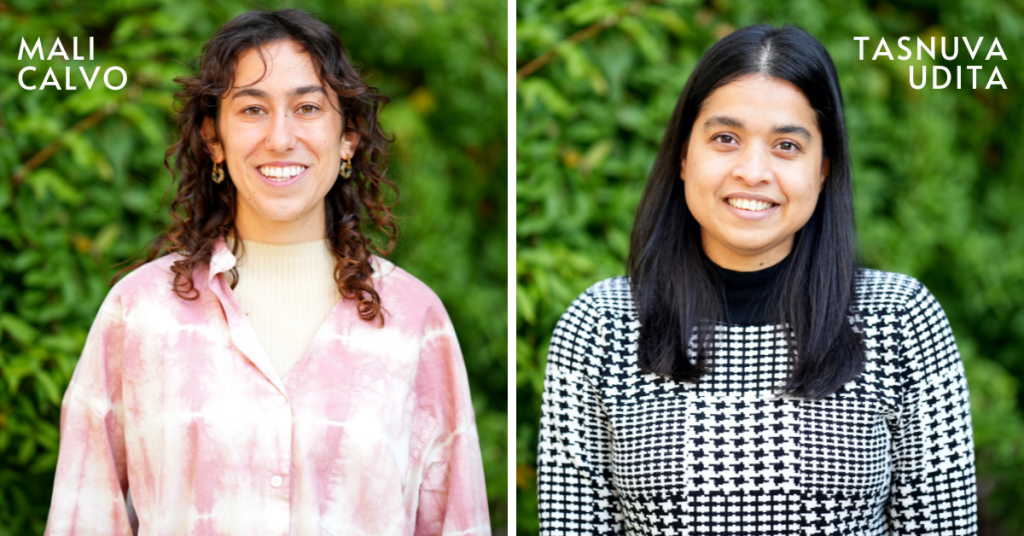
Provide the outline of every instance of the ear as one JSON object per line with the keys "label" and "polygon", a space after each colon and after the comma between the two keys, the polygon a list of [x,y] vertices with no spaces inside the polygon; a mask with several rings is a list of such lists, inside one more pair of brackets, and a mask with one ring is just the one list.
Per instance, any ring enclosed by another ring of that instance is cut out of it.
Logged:
{"label": "ear", "polygon": [[214,161],[218,163],[223,162],[224,158],[222,146],[217,135],[214,121],[212,117],[206,116],[203,121],[200,132]]}
{"label": "ear", "polygon": [[823,157],[822,164],[821,175],[819,185],[819,191],[821,190],[830,171],[830,157]]}
{"label": "ear", "polygon": [[680,179],[685,181],[685,171],[687,152],[687,146],[682,147],[682,153],[680,167]]}
{"label": "ear", "polygon": [[340,150],[340,154],[343,159],[347,159],[353,156],[361,138],[361,135],[357,132],[353,130],[348,130],[341,136]]}

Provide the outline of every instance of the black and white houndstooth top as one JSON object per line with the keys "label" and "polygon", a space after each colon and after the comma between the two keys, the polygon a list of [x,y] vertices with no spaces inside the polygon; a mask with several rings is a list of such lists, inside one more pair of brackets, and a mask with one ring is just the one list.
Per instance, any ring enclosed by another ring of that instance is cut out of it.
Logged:
{"label": "black and white houndstooth top", "polygon": [[868,348],[866,372],[824,399],[813,401],[777,396],[790,368],[781,326],[718,325],[714,368],[697,384],[682,383],[640,371],[636,356],[639,322],[626,278],[598,282],[575,301],[558,322],[549,348],[538,459],[541,534],[716,535],[797,535],[976,534],[976,498],[970,408],[964,370],[948,321],[939,304],[923,285],[909,276],[863,269],[858,275],[853,322]]}

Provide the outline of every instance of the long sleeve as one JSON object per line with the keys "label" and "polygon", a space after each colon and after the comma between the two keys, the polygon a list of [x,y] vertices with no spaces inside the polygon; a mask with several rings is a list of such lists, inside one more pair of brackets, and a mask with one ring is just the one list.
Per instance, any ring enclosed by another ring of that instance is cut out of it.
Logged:
{"label": "long sleeve", "polygon": [[426,420],[420,428],[425,430],[427,439],[423,448],[423,480],[420,486],[415,532],[416,536],[441,535],[490,535],[489,515],[479,442],[464,363],[454,330],[443,308],[435,308],[429,316],[420,355],[420,370],[417,375],[416,388]]}
{"label": "long sleeve", "polygon": [[439,299],[426,285],[387,261],[375,258],[374,284],[387,310],[386,324],[362,320],[356,300],[340,300],[311,341],[305,355],[281,378],[224,277],[237,260],[221,240],[209,262],[193,273],[197,299],[183,300],[174,291],[172,267],[180,255],[168,255],[138,268],[115,285],[99,311],[64,399],[59,457],[47,532],[49,536],[130,536],[137,534],[260,534],[269,536],[370,534],[385,536],[490,534],[484,475],[467,375],[453,327]]}
{"label": "long sleeve", "polygon": [[604,348],[602,341],[599,312],[590,293],[585,293],[572,304],[557,323],[550,345],[543,398],[538,463],[541,534],[619,534],[622,530],[622,514],[618,498],[613,488],[610,465],[611,428],[599,396],[598,385]]}
{"label": "long sleeve", "polygon": [[903,407],[893,432],[893,471],[888,513],[891,534],[935,534],[976,535],[976,494],[969,396],[964,370],[947,318],[935,298],[923,287],[908,304],[901,332],[901,379],[903,386]]}
{"label": "long sleeve", "polygon": [[50,536],[129,535],[133,533],[126,504],[127,478],[121,384],[123,336],[123,320],[117,298],[111,293],[103,305],[94,323],[62,404],[60,450],[51,505],[45,535]]}

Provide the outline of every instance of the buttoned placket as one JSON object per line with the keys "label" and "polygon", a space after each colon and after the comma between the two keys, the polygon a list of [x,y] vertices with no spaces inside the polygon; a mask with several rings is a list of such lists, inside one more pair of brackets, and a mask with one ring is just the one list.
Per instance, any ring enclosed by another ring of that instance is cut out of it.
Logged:
{"label": "buttoned placket", "polygon": [[263,347],[223,274],[235,267],[236,259],[222,240],[216,246],[210,262],[209,287],[218,298],[228,324],[232,341],[239,353],[253,363],[268,381],[266,404],[267,425],[273,426],[278,439],[275,459],[264,459],[265,473],[265,496],[269,499],[262,507],[266,522],[266,535],[285,536],[290,534],[292,445],[293,423],[291,404],[284,383]]}

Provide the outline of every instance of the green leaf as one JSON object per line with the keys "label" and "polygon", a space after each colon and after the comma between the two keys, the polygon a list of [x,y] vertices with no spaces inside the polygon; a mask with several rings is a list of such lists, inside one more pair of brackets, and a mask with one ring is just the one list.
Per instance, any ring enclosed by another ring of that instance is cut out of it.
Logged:
{"label": "green leaf", "polygon": [[120,223],[113,222],[103,227],[97,235],[93,243],[93,247],[94,251],[100,254],[105,254],[115,242],[121,234],[122,230]]}
{"label": "green leaf", "polygon": [[0,316],[0,328],[14,339],[24,345],[29,345],[33,343],[38,335],[38,330],[20,318],[10,313],[2,313]]}
{"label": "green leaf", "polygon": [[566,19],[577,25],[585,25],[600,20],[602,20],[617,13],[625,7],[627,3],[623,1],[607,0],[580,0],[571,3],[563,13]]}
{"label": "green leaf", "polygon": [[22,272],[39,264],[42,260],[42,254],[37,250],[24,250],[16,256],[11,265],[12,270],[16,272]]}
{"label": "green leaf", "polygon": [[56,467],[58,458],[58,452],[54,451],[46,452],[36,457],[28,469],[29,474],[37,475],[54,471]]}
{"label": "green leaf", "polygon": [[56,384],[46,371],[39,370],[32,377],[42,389],[49,401],[56,406],[61,406],[61,390]]}
{"label": "green leaf", "polygon": [[35,455],[37,446],[35,440],[31,438],[25,438],[18,447],[18,452],[16,458],[16,463],[19,465],[26,465],[32,458]]}
{"label": "green leaf", "polygon": [[63,334],[51,335],[47,334],[40,337],[37,344],[41,347],[57,351],[73,354],[81,353],[82,347],[82,342],[75,337]]}
{"label": "green leaf", "polygon": [[22,356],[22,357],[15,358],[2,365],[3,376],[7,383],[10,393],[16,393],[22,379],[32,374],[35,369],[34,363],[30,360]]}
{"label": "green leaf", "polygon": [[522,285],[516,285],[516,298],[517,308],[521,317],[529,324],[536,324],[536,315],[533,300]]}
{"label": "green leaf", "polygon": [[51,193],[58,199],[70,205],[78,205],[81,200],[81,194],[73,187],[58,173],[50,169],[42,168],[34,171],[26,178],[25,182],[32,187],[38,199],[41,200],[46,193]]}

